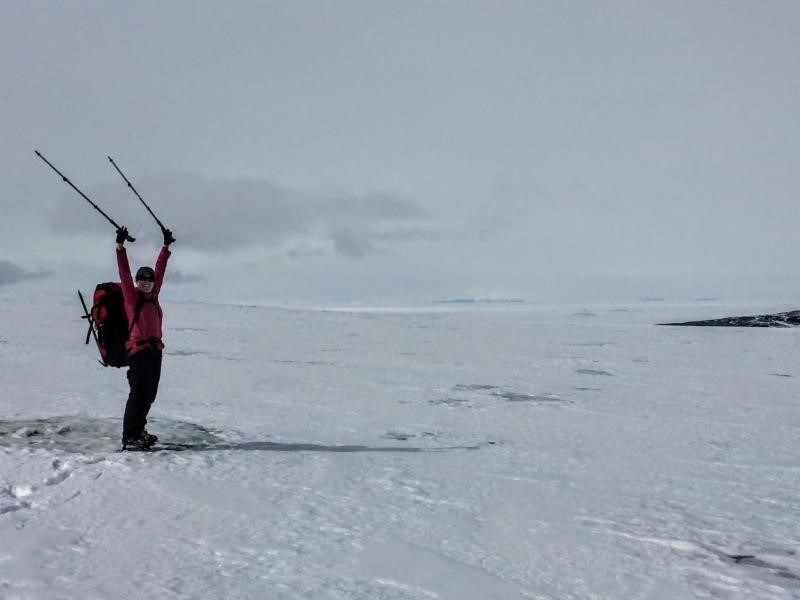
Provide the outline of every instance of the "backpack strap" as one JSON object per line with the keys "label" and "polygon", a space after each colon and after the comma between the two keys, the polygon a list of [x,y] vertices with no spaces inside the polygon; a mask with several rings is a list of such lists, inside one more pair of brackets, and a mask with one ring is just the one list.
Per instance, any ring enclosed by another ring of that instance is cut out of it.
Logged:
{"label": "backpack strap", "polygon": [[[137,301],[134,312],[134,315],[130,325],[128,333],[128,338],[131,335],[133,328],[137,322],[140,316],[142,310],[145,303],[156,303],[156,297],[145,298],[143,294],[137,294]],[[159,313],[161,312],[159,309]]]}

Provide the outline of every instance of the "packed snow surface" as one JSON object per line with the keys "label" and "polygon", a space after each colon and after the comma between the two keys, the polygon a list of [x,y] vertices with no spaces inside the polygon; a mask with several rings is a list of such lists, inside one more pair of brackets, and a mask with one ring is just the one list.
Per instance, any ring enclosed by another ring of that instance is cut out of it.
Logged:
{"label": "packed snow surface", "polygon": [[120,419],[128,389],[124,370],[100,367],[95,347],[81,345],[85,330],[76,297],[16,297],[6,290],[0,297],[0,594],[3,600],[80,598],[418,600],[800,598],[800,410],[799,329],[657,327],[653,323],[723,316],[777,308],[642,305],[625,307],[433,307],[429,310],[366,311],[296,310],[164,302],[166,345],[162,384],[147,427],[175,448],[151,453],[119,453]]}

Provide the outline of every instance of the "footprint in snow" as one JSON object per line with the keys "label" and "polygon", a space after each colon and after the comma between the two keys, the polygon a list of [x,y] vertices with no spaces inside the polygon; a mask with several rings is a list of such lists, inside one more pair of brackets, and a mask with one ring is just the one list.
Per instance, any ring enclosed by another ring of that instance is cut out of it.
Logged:
{"label": "footprint in snow", "polygon": [[0,515],[8,514],[14,512],[28,508],[32,507],[29,501],[22,501],[20,502],[6,506],[0,506]]}
{"label": "footprint in snow", "polygon": [[45,481],[46,485],[50,486],[59,484],[66,480],[72,473],[72,469],[69,463],[64,463],[57,459],[53,461],[53,472]]}
{"label": "footprint in snow", "polygon": [[0,515],[8,514],[31,507],[31,501],[22,499],[34,494],[35,489],[33,486],[25,485],[15,485],[0,489],[0,497],[5,496],[9,496],[13,499],[12,503],[4,506],[0,504]]}

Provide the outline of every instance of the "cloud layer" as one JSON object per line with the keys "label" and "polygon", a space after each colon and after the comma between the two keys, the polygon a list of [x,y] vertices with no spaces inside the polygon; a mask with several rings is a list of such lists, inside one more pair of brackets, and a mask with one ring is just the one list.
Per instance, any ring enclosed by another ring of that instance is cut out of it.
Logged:
{"label": "cloud layer", "polygon": [[0,260],[0,286],[4,286],[28,280],[40,279],[48,277],[51,274],[47,272],[31,272],[24,269],[11,261],[5,260]]}
{"label": "cloud layer", "polygon": [[[399,194],[380,192],[357,194],[340,189],[296,190],[265,180],[210,180],[184,172],[146,176],[134,184],[161,221],[172,230],[183,248],[207,252],[228,252],[259,245],[290,259],[327,255],[358,258],[386,251],[392,245],[407,240],[436,235],[431,215],[414,201]],[[161,240],[158,226],[135,196],[122,184],[107,183],[90,190],[87,194],[119,224],[125,224],[135,237],[148,241]],[[113,233],[113,227],[74,192],[69,191],[56,208],[50,224],[60,231]]]}

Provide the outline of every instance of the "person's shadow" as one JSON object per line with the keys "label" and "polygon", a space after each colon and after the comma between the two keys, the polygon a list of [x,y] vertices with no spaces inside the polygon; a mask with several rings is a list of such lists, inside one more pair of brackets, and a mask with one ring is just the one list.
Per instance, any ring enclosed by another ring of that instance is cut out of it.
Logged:
{"label": "person's shadow", "polygon": [[416,447],[375,447],[360,445],[326,445],[306,443],[284,443],[260,441],[230,443],[226,442],[165,443],[156,445],[152,450],[175,451],[254,451],[277,452],[322,452],[345,453],[377,452],[398,453],[409,453],[440,452],[462,450],[477,450],[492,442],[467,446],[433,447],[428,448]]}
{"label": "person's shadow", "polygon": [[[118,418],[94,417],[74,415],[4,421],[0,419],[0,447],[31,448],[43,448],[75,453],[88,453],[118,449],[122,421]],[[153,419],[154,431],[162,439],[150,451],[234,451],[358,453],[363,452],[415,453],[475,450],[495,443],[485,442],[473,445],[438,447],[342,445],[260,441],[229,441],[224,439],[223,432],[192,423],[167,419]],[[397,438],[402,441],[408,438]]]}

